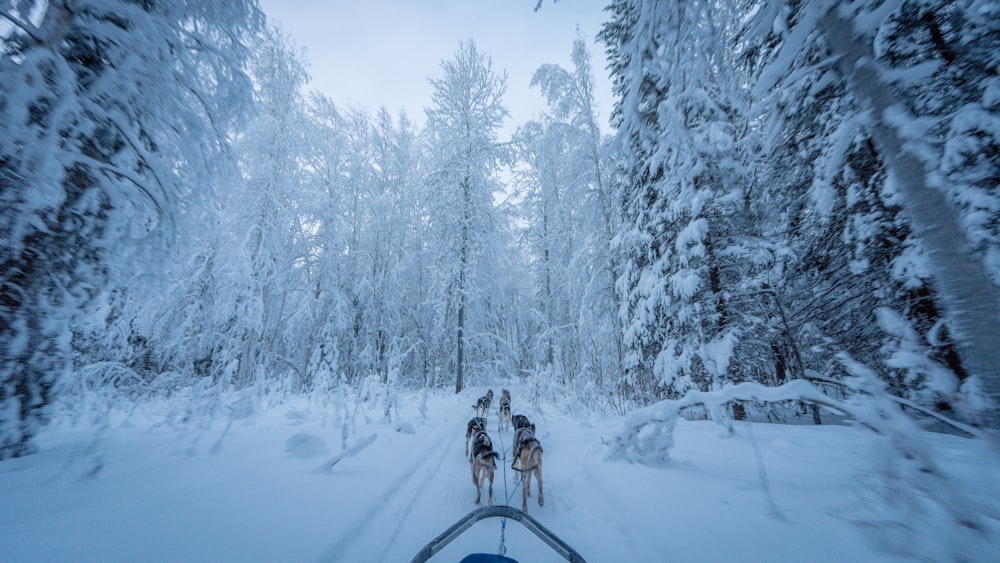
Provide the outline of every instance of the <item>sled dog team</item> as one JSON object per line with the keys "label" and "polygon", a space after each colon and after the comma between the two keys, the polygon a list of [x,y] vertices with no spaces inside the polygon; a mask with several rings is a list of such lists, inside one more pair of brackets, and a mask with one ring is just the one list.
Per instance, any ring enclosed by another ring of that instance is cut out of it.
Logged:
{"label": "sled dog team", "polygon": [[[530,495],[531,479],[533,475],[537,480],[539,506],[544,506],[542,475],[542,449],[540,443],[535,436],[535,426],[525,415],[511,415],[511,400],[509,391],[503,388],[498,409],[500,431],[514,429],[512,469],[519,473],[523,481],[522,492],[522,510],[527,512],[527,500]],[[493,488],[496,460],[500,455],[493,447],[492,441],[486,430],[488,414],[494,397],[492,388],[473,405],[477,415],[467,423],[465,455],[469,456],[469,463],[476,492],[475,504],[479,504],[481,499],[481,490],[488,478],[488,504],[493,505]],[[472,443],[472,451],[470,456],[469,446],[470,438]]]}

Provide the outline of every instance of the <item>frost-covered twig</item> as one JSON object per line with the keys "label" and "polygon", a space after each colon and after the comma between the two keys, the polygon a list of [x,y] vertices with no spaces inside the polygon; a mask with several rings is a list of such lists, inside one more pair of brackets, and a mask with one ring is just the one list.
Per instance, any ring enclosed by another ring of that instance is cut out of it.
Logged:
{"label": "frost-covered twig", "polygon": [[334,456],[327,460],[322,466],[322,470],[329,471],[338,463],[345,458],[354,456],[374,442],[379,435],[376,433],[372,433],[369,437],[362,441]]}
{"label": "frost-covered twig", "polygon": [[[982,439],[988,439],[980,430],[973,427],[954,420],[911,401],[891,394],[886,394],[887,398],[901,406],[935,419],[960,431],[965,433],[971,437]],[[843,382],[819,376],[810,376],[806,375],[804,379],[837,386],[849,389],[850,387]]]}

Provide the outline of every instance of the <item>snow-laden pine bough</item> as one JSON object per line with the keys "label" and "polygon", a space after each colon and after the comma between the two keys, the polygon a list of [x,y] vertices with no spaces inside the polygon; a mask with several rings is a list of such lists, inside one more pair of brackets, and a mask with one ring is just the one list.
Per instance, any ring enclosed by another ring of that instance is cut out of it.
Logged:
{"label": "snow-laden pine bough", "polygon": [[[478,508],[463,517],[422,548],[412,560],[412,563],[423,563],[439,552],[448,544],[477,522],[487,518],[498,518],[515,520],[520,523],[565,559],[573,563],[584,563],[584,559],[578,552],[528,514],[513,507],[501,505]],[[516,560],[501,554],[473,553],[462,559],[462,563],[517,563]]]}

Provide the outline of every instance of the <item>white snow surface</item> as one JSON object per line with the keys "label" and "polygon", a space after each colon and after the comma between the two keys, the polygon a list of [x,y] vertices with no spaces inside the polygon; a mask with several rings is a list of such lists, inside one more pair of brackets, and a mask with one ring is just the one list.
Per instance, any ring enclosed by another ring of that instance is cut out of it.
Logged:
{"label": "white snow surface", "polygon": [[[94,444],[95,429],[78,426],[49,427],[39,435],[40,453],[0,463],[0,561],[409,561],[425,544],[475,507],[475,494],[464,449],[466,423],[473,415],[473,401],[485,390],[476,388],[460,395],[442,392],[428,396],[425,419],[420,394],[401,395],[393,420],[384,420],[385,404],[355,409],[352,424],[303,399],[236,421],[219,420],[206,429],[183,430],[165,425],[152,407],[114,420],[113,429]],[[590,561],[904,561],[910,559],[882,550],[855,517],[871,476],[872,433],[849,425],[791,425],[736,423],[733,437],[712,422],[679,420],[668,466],[656,468],[609,460],[606,441],[623,425],[619,416],[565,413],[585,410],[529,401],[512,382],[513,413],[527,415],[537,426],[544,453],[545,507],[539,507],[534,487],[527,511]],[[965,438],[927,433],[940,464],[970,487],[977,482],[996,499],[995,462],[983,463],[984,453]],[[489,518],[474,525],[431,561],[456,561],[471,552],[496,552],[500,544],[501,520]],[[517,523],[508,521],[505,534],[506,555],[522,561],[560,561],[557,554]],[[512,494],[511,505],[520,507],[521,495],[508,465],[497,469],[494,494]],[[510,432],[498,433],[495,408],[488,418],[488,430],[510,460]],[[757,442],[776,510],[767,501],[751,438]]]}

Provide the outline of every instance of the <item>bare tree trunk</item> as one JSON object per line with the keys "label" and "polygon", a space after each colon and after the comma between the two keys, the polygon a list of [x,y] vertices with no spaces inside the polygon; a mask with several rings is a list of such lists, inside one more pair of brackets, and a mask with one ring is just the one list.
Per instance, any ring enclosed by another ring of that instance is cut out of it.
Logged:
{"label": "bare tree trunk", "polygon": [[308,372],[312,353],[313,343],[313,337],[311,333],[306,339],[304,355],[302,367],[299,376],[298,388],[299,392],[303,392],[306,388],[308,383]]}
{"label": "bare tree trunk", "polygon": [[[553,302],[551,286],[552,269],[550,253],[550,247],[551,243],[548,222],[548,200],[543,195],[542,217],[543,237],[544,291],[545,289],[546,331],[546,362],[549,369],[552,369],[554,361],[553,328],[556,324],[553,314]],[[559,373],[563,373],[561,369]]]}
{"label": "bare tree trunk", "polygon": [[247,336],[243,353],[240,359],[237,375],[236,382],[237,387],[241,389],[249,386],[249,377],[252,363],[254,362],[253,354],[257,339],[257,334],[255,329],[251,328]]}
{"label": "bare tree trunk", "polygon": [[821,19],[832,50],[840,56],[839,65],[859,101],[867,103],[874,116],[873,137],[881,155],[897,180],[902,203],[916,235],[926,251],[956,338],[963,364],[971,374],[979,376],[992,406],[977,413],[971,413],[978,422],[994,430],[1000,429],[1000,294],[981,263],[974,255],[955,209],[934,181],[925,161],[907,147],[898,129],[885,121],[886,112],[898,105],[892,98],[892,87],[881,78],[875,66],[869,39],[857,37],[850,21],[841,18],[836,6]]}
{"label": "bare tree trunk", "polygon": [[463,385],[464,328],[466,297],[465,285],[469,248],[469,229],[471,197],[469,193],[469,178],[466,177],[462,184],[464,204],[464,218],[462,228],[460,258],[459,283],[458,282],[459,302],[457,316],[457,349],[456,372],[456,394],[461,392]]}
{"label": "bare tree trunk", "polygon": [[458,310],[457,345],[456,380],[456,393],[460,393],[463,387],[463,378],[464,328],[464,320],[465,298],[464,288],[460,288],[460,298]]}

